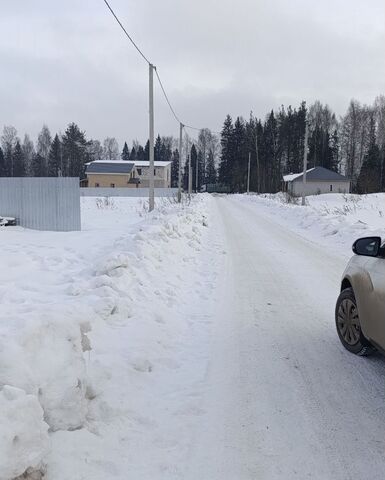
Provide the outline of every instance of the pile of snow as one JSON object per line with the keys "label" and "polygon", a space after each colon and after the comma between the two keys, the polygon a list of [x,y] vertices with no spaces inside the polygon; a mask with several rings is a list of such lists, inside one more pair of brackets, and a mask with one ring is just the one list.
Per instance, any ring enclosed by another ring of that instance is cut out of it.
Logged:
{"label": "pile of snow", "polygon": [[[175,442],[184,442],[179,424],[164,425],[165,413],[170,406],[169,396],[175,388],[175,374],[185,359],[176,359],[184,351],[181,345],[189,336],[190,323],[185,314],[186,304],[195,301],[194,295],[186,291],[186,285],[203,283],[202,273],[194,272],[207,226],[210,197],[203,195],[179,206],[171,199],[160,199],[154,212],[148,214],[146,201],[135,198],[82,198],[83,231],[79,232],[41,232],[15,227],[0,230],[0,302],[0,480],[11,480],[29,469],[44,468],[47,479],[94,478],[126,477],[134,461],[139,464],[138,475],[144,472],[153,479],[165,468],[162,451]],[[149,449],[160,452],[149,462],[145,455],[141,461],[139,456]],[[178,375],[179,384],[192,381],[193,376]],[[49,428],[50,448],[46,441]]]}
{"label": "pile of snow", "polygon": [[0,391],[0,480],[5,480],[12,479],[23,474],[28,468],[39,468],[43,459],[47,453],[49,448],[49,441],[47,432],[48,426],[43,419],[43,411],[36,396],[26,394],[23,390],[5,385]]}
{"label": "pile of snow", "polygon": [[376,235],[385,238],[385,193],[364,195],[344,194],[324,194],[306,197],[306,205],[301,207],[301,198],[289,204],[284,194],[279,194],[243,195],[236,195],[239,200],[249,204],[258,203],[259,209],[279,223],[286,226],[291,230],[311,240],[331,247],[347,257],[351,254],[351,246],[356,239],[363,236]]}

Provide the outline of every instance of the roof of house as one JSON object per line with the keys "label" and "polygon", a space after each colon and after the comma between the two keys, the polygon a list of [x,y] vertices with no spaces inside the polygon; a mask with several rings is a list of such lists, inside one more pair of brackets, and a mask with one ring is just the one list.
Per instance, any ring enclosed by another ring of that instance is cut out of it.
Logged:
{"label": "roof of house", "polygon": [[[130,161],[122,160],[96,160],[86,164],[87,166],[93,164],[111,164],[116,165],[121,164],[125,165],[130,164],[135,164],[136,167],[149,167],[149,161],[141,160],[128,160]],[[169,161],[154,161],[154,167],[161,167],[170,165],[173,162]]]}
{"label": "roof of house", "polygon": [[[167,161],[154,161],[154,167],[164,167],[169,165],[173,162]],[[149,167],[149,161],[146,161],[134,160],[135,166],[138,167]]]}
{"label": "roof of house", "polygon": [[[283,179],[285,182],[289,182],[294,180],[299,177],[302,177],[303,173],[303,172],[300,173],[284,175],[283,178]],[[308,174],[308,173],[314,169],[314,168],[307,170],[307,176]]]}
{"label": "roof of house", "polygon": [[[348,178],[338,173],[320,166],[318,166],[307,170],[306,181],[312,182],[313,181],[332,181],[349,182]],[[303,173],[302,171],[301,173],[285,175],[282,179],[286,182],[298,181],[302,181]]]}
{"label": "roof of house", "polygon": [[86,173],[113,174],[130,174],[136,165],[132,162],[126,161],[95,161],[87,164]]}

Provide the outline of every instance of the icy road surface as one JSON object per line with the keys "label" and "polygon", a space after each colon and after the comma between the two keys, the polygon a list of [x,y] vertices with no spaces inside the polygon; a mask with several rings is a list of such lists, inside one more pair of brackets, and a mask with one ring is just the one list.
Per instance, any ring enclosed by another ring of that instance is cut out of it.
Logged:
{"label": "icy road surface", "polygon": [[339,343],[334,326],[334,307],[345,262],[329,248],[318,246],[271,220],[257,203],[242,202],[235,197],[216,197],[216,232],[223,240],[226,261],[221,282],[222,304],[218,304],[207,372],[207,390],[204,409],[206,413],[201,419],[201,431],[197,433],[195,448],[191,454],[189,479],[200,478],[209,480],[278,479],[323,479],[344,480],[369,478],[383,480],[385,473],[385,361],[383,357],[360,358],[347,353]]}

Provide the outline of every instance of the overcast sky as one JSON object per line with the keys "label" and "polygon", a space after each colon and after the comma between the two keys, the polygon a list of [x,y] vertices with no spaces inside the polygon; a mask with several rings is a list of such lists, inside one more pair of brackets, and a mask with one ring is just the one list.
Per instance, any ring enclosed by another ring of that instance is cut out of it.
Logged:
{"label": "overcast sky", "polygon": [[[351,97],[370,104],[378,94],[385,93],[385,1],[378,0],[110,0],[110,4],[146,55],[156,65],[176,111],[183,121],[197,126],[220,130],[226,114],[248,116],[251,109],[259,118],[282,104],[297,106],[302,99],[310,103],[317,99],[329,104],[338,114],[343,114]],[[27,132],[35,139],[43,124],[47,124],[53,134],[64,129],[68,123],[74,121],[92,138],[117,137],[120,143],[136,138],[143,142],[148,137],[148,67],[120,30],[102,0],[67,0],[63,2],[48,0],[0,0],[0,125],[15,125],[21,137]],[[178,126],[169,111],[159,89],[155,89],[155,130],[162,135],[178,135]]]}

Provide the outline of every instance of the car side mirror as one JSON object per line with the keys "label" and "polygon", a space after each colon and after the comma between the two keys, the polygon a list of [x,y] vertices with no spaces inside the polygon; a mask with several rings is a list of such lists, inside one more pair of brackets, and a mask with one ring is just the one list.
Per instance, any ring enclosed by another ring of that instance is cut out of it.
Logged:
{"label": "car side mirror", "polygon": [[382,240],[381,237],[362,237],[364,238],[357,239],[354,243],[352,247],[353,252],[358,255],[368,256],[373,257],[378,257],[380,253]]}

